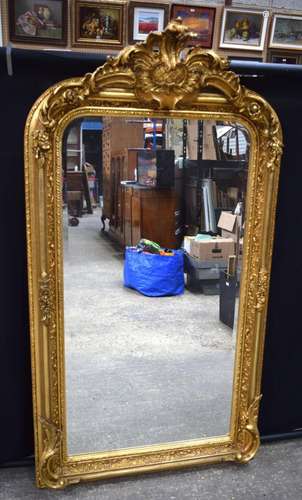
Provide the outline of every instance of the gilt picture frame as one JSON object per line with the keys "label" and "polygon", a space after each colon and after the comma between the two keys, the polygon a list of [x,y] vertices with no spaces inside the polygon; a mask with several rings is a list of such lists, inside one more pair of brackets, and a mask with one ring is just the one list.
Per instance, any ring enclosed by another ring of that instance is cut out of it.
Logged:
{"label": "gilt picture frame", "polygon": [[241,9],[228,7],[224,9],[222,19],[220,41],[220,48],[256,51],[263,51],[265,43],[268,25],[269,16],[269,12],[249,9]]}
{"label": "gilt picture frame", "polygon": [[11,41],[24,44],[57,45],[65,46],[67,42],[67,0],[31,0],[27,1],[21,0],[11,0],[8,4],[9,26],[9,37]]}
{"label": "gilt picture frame", "polygon": [[[150,33],[146,41],[124,49],[116,58],[112,58],[94,72],[58,83],[46,90],[33,106],[28,117],[25,130],[25,173],[28,267],[34,422],[36,478],[38,487],[56,489],[83,481],[155,471],[160,471],[228,461],[246,463],[254,457],[261,443],[257,423],[261,393],[261,377],[270,276],[280,161],[282,152],[282,132],[277,114],[263,97],[241,85],[238,75],[229,70],[226,61],[214,52],[195,47],[183,58],[183,50],[191,38],[190,30],[178,20],[169,23],[164,33]],[[67,454],[67,433],[64,335],[62,207],[62,143],[64,132],[71,121],[88,115],[92,117],[121,116],[204,120],[208,118],[240,123],[248,130],[251,139],[244,252],[243,258],[232,396],[232,407],[229,432],[225,435],[181,441],[75,455]]]}
{"label": "gilt picture frame", "polygon": [[72,45],[76,47],[111,49],[119,49],[123,47],[124,43],[124,26],[125,6],[125,2],[116,2],[112,3],[95,0],[89,1],[73,0],[72,9],[72,22],[73,28],[72,41]]}

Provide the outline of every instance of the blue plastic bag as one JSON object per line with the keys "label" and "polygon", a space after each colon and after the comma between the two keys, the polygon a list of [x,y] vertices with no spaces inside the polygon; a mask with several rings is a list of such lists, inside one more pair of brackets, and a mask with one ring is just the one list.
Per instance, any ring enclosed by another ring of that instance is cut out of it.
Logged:
{"label": "blue plastic bag", "polygon": [[136,247],[127,247],[125,252],[124,275],[124,286],[134,289],[145,295],[153,297],[160,296],[178,295],[184,293],[184,259],[182,250],[174,250],[174,256],[163,256],[156,254],[151,254],[137,251]]}

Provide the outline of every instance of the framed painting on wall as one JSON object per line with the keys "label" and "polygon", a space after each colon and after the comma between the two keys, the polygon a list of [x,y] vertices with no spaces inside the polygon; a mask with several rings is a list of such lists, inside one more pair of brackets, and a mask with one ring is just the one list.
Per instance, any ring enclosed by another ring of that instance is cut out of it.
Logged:
{"label": "framed painting on wall", "polygon": [[125,3],[114,3],[95,1],[86,1],[74,0],[73,5],[73,45],[94,48],[115,49],[119,49],[123,47],[124,37],[124,13]]}
{"label": "framed painting on wall", "polygon": [[211,48],[212,45],[216,8],[202,7],[190,5],[185,5],[173,4],[171,11],[171,19],[182,18],[183,24],[189,27],[193,32],[197,33],[197,37],[194,40],[190,41],[190,45],[199,45],[205,48]]}
{"label": "framed painting on wall", "polygon": [[232,8],[225,8],[223,13],[222,22],[220,44],[220,48],[263,51],[268,23],[269,11],[244,10]]}
{"label": "framed painting on wall", "polygon": [[280,64],[295,64],[293,65],[299,64],[300,57],[299,54],[295,53],[285,52],[279,51],[281,52],[275,51],[270,51],[268,59],[268,61],[273,63]]}
{"label": "framed painting on wall", "polygon": [[27,43],[32,43],[52,45],[66,45],[67,39],[67,0],[9,0],[8,5],[10,40],[14,42]]}
{"label": "framed painting on wall", "polygon": [[169,4],[163,4],[139,2],[130,2],[128,9],[128,43],[134,43],[146,40],[148,34],[152,31],[162,31],[165,27],[168,21],[169,9]]}
{"label": "framed painting on wall", "polygon": [[4,46],[3,45],[2,27],[2,21],[1,6],[0,9],[0,47]]}
{"label": "framed painting on wall", "polygon": [[275,48],[280,48],[302,50],[302,17],[296,16],[282,15],[276,14],[273,18],[270,40],[270,47]]}

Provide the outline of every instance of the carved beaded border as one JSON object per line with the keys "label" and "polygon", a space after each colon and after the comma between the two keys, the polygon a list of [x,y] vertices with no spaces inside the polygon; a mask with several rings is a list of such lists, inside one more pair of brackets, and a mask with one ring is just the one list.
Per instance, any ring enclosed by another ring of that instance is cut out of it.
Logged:
{"label": "carved beaded border", "polygon": [[[37,102],[30,113],[26,128],[26,180],[28,254],[34,408],[37,473],[37,484],[42,487],[59,488],[79,480],[140,471],[170,468],[198,463],[225,460],[249,461],[254,455],[259,445],[257,424],[262,356],[272,248],[277,186],[282,143],[280,123],[274,111],[264,99],[240,85],[239,77],[227,69],[227,62],[211,51],[205,51],[197,47],[182,55],[186,41],[191,34],[178,22],[171,22],[164,33],[151,33],[145,43],[124,49],[117,58],[111,59],[102,67],[84,77],[65,81],[48,90]],[[249,176],[249,210],[248,237],[245,243],[244,273],[242,285],[234,386],[232,425],[230,435],[218,438],[104,453],[66,457],[66,442],[64,379],[64,349],[62,307],[62,275],[60,222],[60,169],[56,160],[60,158],[59,131],[68,116],[79,116],[84,110],[93,108],[100,113],[117,114],[129,113],[150,115],[156,113],[203,116],[217,113],[221,116],[236,116],[245,122],[256,144]],[[44,241],[40,241],[41,229],[35,215],[37,201],[43,203],[46,211],[46,253],[43,258]],[[37,170],[42,170],[45,195],[40,201],[36,182]],[[205,88],[214,89],[215,94],[204,95]],[[41,360],[46,367],[43,378],[40,372]]]}

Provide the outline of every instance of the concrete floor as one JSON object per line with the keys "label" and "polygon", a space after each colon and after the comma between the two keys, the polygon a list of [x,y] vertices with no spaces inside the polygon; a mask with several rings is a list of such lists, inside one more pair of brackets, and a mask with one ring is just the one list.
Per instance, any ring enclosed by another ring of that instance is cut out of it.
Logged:
{"label": "concrete floor", "polygon": [[121,448],[226,434],[229,430],[234,356],[234,333],[218,321],[218,296],[207,296],[186,291],[184,295],[174,297],[150,298],[123,287],[123,254],[112,243],[106,235],[101,235],[99,213],[80,218],[79,227],[68,227],[68,240],[65,244],[64,270],[65,278],[65,324],[68,432],[68,449],[71,454]]}
{"label": "concrete floor", "polygon": [[263,499],[272,500],[300,500],[302,496],[302,440],[292,440],[262,445],[253,461],[245,465],[227,463],[219,465],[204,466],[193,470],[184,470],[176,472],[144,475],[133,477],[87,483],[69,487],[62,491],[37,490],[34,483],[34,471],[33,467],[8,469],[0,469],[0,500],[44,500],[48,499],[101,500],[259,500]]}

